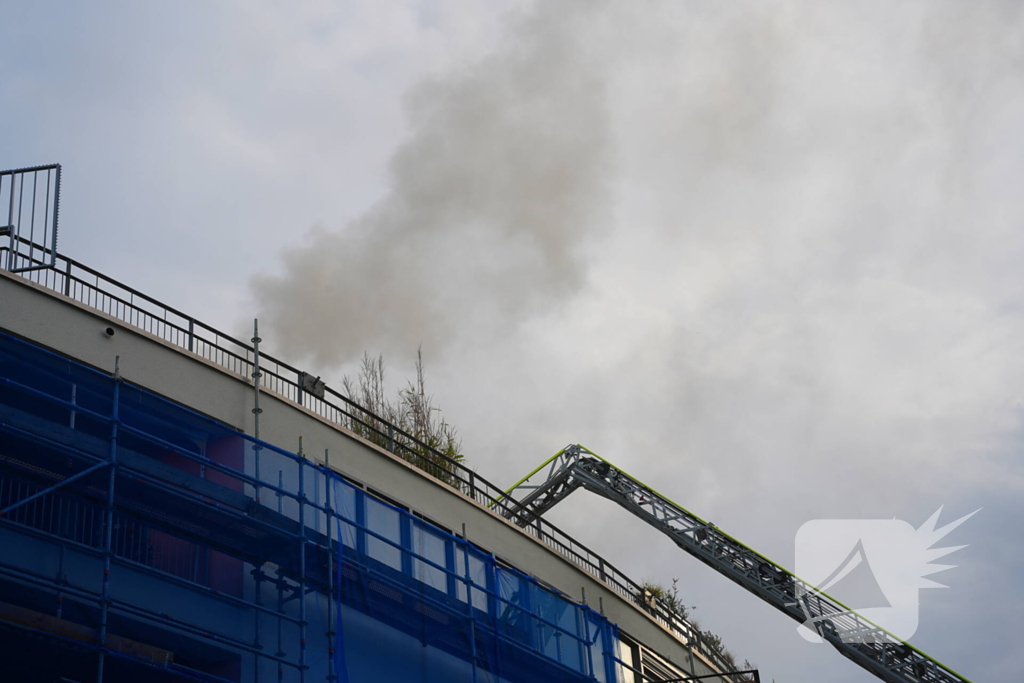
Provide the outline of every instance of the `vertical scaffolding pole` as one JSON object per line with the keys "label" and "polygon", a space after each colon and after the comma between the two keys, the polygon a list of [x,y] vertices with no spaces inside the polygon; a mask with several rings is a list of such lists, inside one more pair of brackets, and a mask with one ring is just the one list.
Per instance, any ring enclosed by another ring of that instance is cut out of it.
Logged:
{"label": "vertical scaffolding pole", "polygon": [[105,662],[107,629],[109,613],[110,591],[110,574],[112,547],[112,537],[114,502],[114,491],[117,468],[116,463],[119,417],[119,391],[120,387],[119,356],[116,355],[113,384],[113,394],[110,427],[109,470],[103,553],[102,595],[99,634],[100,649],[97,664],[96,683],[103,683]]}
{"label": "vertical scaffolding pole", "polygon": [[476,629],[473,610],[472,575],[469,554],[470,556],[470,547],[466,530],[466,526],[464,522],[462,525],[462,533],[464,544],[463,550],[466,594],[466,599],[468,619],[467,621],[470,637],[470,642],[473,660],[472,665],[472,679],[473,683],[477,683],[477,677],[479,656],[477,648],[476,637]]}
{"label": "vertical scaffolding pole", "polygon": [[335,598],[332,529],[334,519],[331,489],[331,475],[329,461],[329,451],[325,448],[325,483],[327,519],[328,590],[327,615],[328,673],[327,682],[334,682],[337,678],[334,664],[335,646],[335,628],[333,618],[333,604]]}
{"label": "vertical scaffolding pole", "polygon": [[283,473],[283,469],[279,470],[278,483],[278,490],[275,494],[277,498],[277,510],[278,514],[283,514],[283,502],[284,494],[281,492],[284,490]]}
{"label": "vertical scaffolding pole", "polygon": [[256,503],[260,504],[260,455],[261,447],[259,443],[259,421],[262,410],[259,406],[260,390],[260,380],[262,376],[260,369],[260,363],[259,344],[261,340],[258,334],[258,319],[254,319],[254,335],[252,339],[254,359],[254,367],[252,375],[254,387],[254,407],[251,411],[254,415],[254,441],[253,445],[254,457],[254,496]]}
{"label": "vertical scaffolding pole", "polygon": [[[284,613],[284,579],[278,570],[276,585],[278,592],[278,599],[277,608],[278,612],[277,621],[277,648],[276,657],[283,658],[286,654],[283,649],[283,623],[282,616]],[[283,664],[279,659],[277,662],[277,677],[278,683],[283,683]]]}
{"label": "vertical scaffolding pole", "polygon": [[500,637],[503,631],[500,616],[500,603],[498,599],[501,590],[497,572],[497,560],[492,552],[489,556],[490,560],[487,566],[486,579],[491,594],[488,595],[488,611],[492,618],[492,624],[494,632],[494,654],[492,672],[496,680],[500,680],[502,675]]}
{"label": "vertical scaffolding pole", "polygon": [[57,578],[58,589],[57,594],[56,618],[61,619],[63,610],[63,592],[62,588],[65,583],[65,575],[64,571],[66,552],[66,545],[61,542]]}
{"label": "vertical scaffolding pole", "polygon": [[299,568],[299,633],[300,639],[299,662],[299,671],[300,683],[305,683],[306,617],[306,543],[304,509],[305,497],[304,488],[304,468],[305,464],[302,441],[302,437],[300,435],[299,444],[298,476],[299,474],[298,491],[300,547]]}
{"label": "vertical scaffolding pole", "polygon": [[[261,622],[262,610],[258,609],[254,611],[255,620],[254,625],[254,652],[253,656],[254,662],[254,683],[259,683],[260,677],[260,667],[262,662],[261,655],[259,651],[262,650],[261,639]],[[262,607],[262,582],[263,574],[262,565],[255,566],[253,572],[255,590],[254,601],[257,607]]]}
{"label": "vertical scaffolding pole", "polygon": [[[254,319],[254,332],[252,337],[254,366],[252,375],[254,388],[254,407],[252,411],[254,418],[254,440],[253,444],[254,462],[254,497],[256,505],[260,505],[260,464],[259,423],[262,410],[259,406],[261,373],[260,366],[259,344],[261,340],[258,334],[258,319]],[[258,606],[262,606],[261,594],[262,588],[262,566],[254,567],[255,591],[255,602]],[[260,636],[261,612],[255,610],[254,646],[257,650],[261,649]],[[257,652],[254,656],[254,682],[259,683],[261,658]]]}

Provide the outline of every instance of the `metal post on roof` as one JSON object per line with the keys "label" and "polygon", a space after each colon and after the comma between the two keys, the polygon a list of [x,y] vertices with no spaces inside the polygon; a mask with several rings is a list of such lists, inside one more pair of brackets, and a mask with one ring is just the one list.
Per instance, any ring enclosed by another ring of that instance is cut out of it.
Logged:
{"label": "metal post on roof", "polygon": [[[5,267],[11,272],[23,272],[54,268],[56,261],[61,172],[59,163],[0,171],[0,197],[6,197],[7,219],[0,219],[0,236],[9,238]],[[6,184],[4,178],[10,178]]]}
{"label": "metal post on roof", "polygon": [[[258,319],[254,319],[254,332],[251,341],[253,345],[253,369],[252,376],[254,388],[254,406],[252,410],[254,417],[254,440],[253,444],[254,460],[254,498],[257,506],[260,502],[260,455],[261,447],[259,441],[259,418],[262,410],[259,406],[261,372],[260,365],[259,344],[261,340],[258,333]],[[261,594],[262,586],[262,568],[257,566],[254,570],[255,588],[255,601],[258,606],[262,606],[262,598]],[[258,609],[254,614],[254,646],[257,650],[261,649],[260,639],[261,631],[261,616]],[[257,653],[254,657],[254,681],[259,681],[261,659]]]}
{"label": "metal post on roof", "polygon": [[72,261],[67,258],[66,263],[64,277],[64,284],[63,293],[65,297],[70,297],[71,291],[72,269]]}
{"label": "metal post on roof", "polygon": [[252,338],[254,363],[252,376],[254,388],[254,407],[252,411],[254,418],[254,436],[255,440],[253,445],[254,457],[254,497],[257,505],[260,501],[260,452],[259,435],[260,415],[263,410],[259,407],[260,389],[260,380],[262,376],[260,369],[260,359],[259,344],[261,340],[258,333],[258,319],[254,319],[254,333]]}

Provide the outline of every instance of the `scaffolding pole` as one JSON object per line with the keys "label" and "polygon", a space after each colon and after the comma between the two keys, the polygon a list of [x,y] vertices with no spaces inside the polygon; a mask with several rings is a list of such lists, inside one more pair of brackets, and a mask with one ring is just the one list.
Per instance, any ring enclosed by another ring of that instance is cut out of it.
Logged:
{"label": "scaffolding pole", "polygon": [[300,683],[305,683],[306,619],[306,546],[305,523],[305,504],[304,470],[305,463],[301,435],[299,439],[298,484],[298,507],[300,540],[299,573],[299,631],[300,639],[299,662],[299,671]]}
{"label": "scaffolding pole", "polygon": [[329,450],[325,448],[325,484],[327,519],[327,525],[328,587],[327,620],[328,672],[327,682],[334,682],[337,678],[334,665],[335,644],[334,639],[335,635],[334,624],[332,617],[333,603],[335,598],[332,536],[333,516],[333,505],[331,491],[331,480],[329,458]]}
{"label": "scaffolding pole", "polygon": [[115,481],[119,418],[120,383],[119,355],[115,359],[112,407],[110,426],[109,470],[104,537],[100,625],[98,641],[100,647],[97,664],[96,683],[103,683],[107,643],[106,644],[110,599],[110,571],[111,563]]}
{"label": "scaffolding pole", "polygon": [[254,496],[256,503],[260,504],[260,450],[259,437],[260,415],[262,411],[259,405],[260,393],[260,382],[262,375],[260,368],[260,358],[259,345],[261,340],[258,334],[258,319],[254,319],[254,333],[252,338],[254,363],[252,376],[254,389],[254,406],[252,410],[254,417],[254,436],[255,440],[253,445],[254,459]]}
{"label": "scaffolding pole", "polygon": [[[254,417],[254,434],[255,440],[253,444],[254,464],[254,498],[256,505],[260,505],[260,462],[259,425],[262,410],[259,406],[261,373],[260,364],[259,344],[261,340],[258,333],[258,319],[254,319],[253,334],[251,341],[253,345],[253,370],[252,375],[254,390],[254,406],[252,410]],[[257,606],[262,606],[262,566],[254,566],[253,573],[255,588],[255,602]],[[257,651],[262,649],[260,641],[261,613],[257,610],[254,614],[254,647]],[[260,677],[260,657],[258,653],[254,658],[254,683],[259,683]]]}

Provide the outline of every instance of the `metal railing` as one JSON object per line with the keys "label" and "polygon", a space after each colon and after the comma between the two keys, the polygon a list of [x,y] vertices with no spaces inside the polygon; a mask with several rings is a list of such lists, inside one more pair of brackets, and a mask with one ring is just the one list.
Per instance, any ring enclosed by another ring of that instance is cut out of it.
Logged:
{"label": "metal railing", "polygon": [[[19,272],[20,277],[106,314],[207,360],[249,381],[253,372],[254,353],[252,346],[70,258],[38,246],[42,259],[55,262],[53,267]],[[302,371],[267,354],[260,350],[261,390],[272,392],[315,413],[338,426],[361,433],[497,514],[508,518],[508,513],[522,508],[519,502],[473,470],[433,448],[330,387],[326,387],[322,399],[302,390]],[[584,545],[541,517],[524,527],[525,531],[565,558],[599,579],[617,593],[647,613],[684,643],[706,658],[722,671],[733,669],[716,649],[710,648],[699,630],[688,621],[651,598],[644,588]],[[0,246],[0,256],[8,248]]]}
{"label": "metal railing", "polygon": [[[0,171],[0,210],[7,209],[5,218],[0,217],[0,237],[7,236],[6,269],[16,272],[52,267],[57,246],[61,169],[59,164],[48,165]],[[36,239],[46,247],[37,249]]]}
{"label": "metal railing", "polygon": [[[134,516],[115,510],[113,517],[111,551],[117,558],[201,585],[207,585],[201,558],[208,549],[194,541],[183,539],[164,530],[155,528]],[[5,516],[6,521],[32,528],[70,542],[74,546],[80,546],[98,551],[103,550],[104,509],[102,504],[71,494],[55,492],[31,501]],[[3,472],[0,476],[0,510],[47,489],[45,485]]]}

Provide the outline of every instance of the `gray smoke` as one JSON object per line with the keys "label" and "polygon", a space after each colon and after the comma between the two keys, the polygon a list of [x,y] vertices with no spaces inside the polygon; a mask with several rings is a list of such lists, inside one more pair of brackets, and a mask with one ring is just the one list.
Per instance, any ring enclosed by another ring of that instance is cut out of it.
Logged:
{"label": "gray smoke", "polygon": [[[1024,471],[1019,458],[1024,410],[1024,293],[1020,275],[1024,261],[1024,4],[998,1],[776,2],[541,2],[490,60],[422,87],[412,101],[414,135],[395,157],[393,192],[364,219],[336,233],[323,232],[287,257],[286,277],[259,285],[272,304],[264,313],[298,348],[333,362],[378,349],[408,355],[422,339],[429,360],[454,349],[430,377],[475,464],[493,481],[512,482],[568,442],[582,442],[785,564],[798,526],[812,518],[902,518],[918,522],[944,502],[951,514],[964,514],[999,496],[1012,501],[994,526],[1008,539],[1023,522]],[[776,679],[806,677],[808,656],[832,662],[834,651],[809,655],[798,638],[746,613],[753,607],[696,570],[685,575],[686,594],[704,596],[698,615],[744,657],[775,664]],[[691,567],[657,534],[592,498],[561,505],[554,517],[634,575],[668,582]],[[995,680],[1018,667],[1012,644],[993,646],[982,605],[1020,604],[1018,583],[951,579],[945,610],[977,619],[979,638],[952,621],[934,620],[952,666]],[[993,545],[971,549],[974,567],[1018,566]],[[831,681],[860,681],[859,672],[829,671]]]}
{"label": "gray smoke", "polygon": [[[472,451],[474,421],[495,430],[494,415],[478,415],[475,398],[502,387],[509,434],[496,440],[512,451],[523,446],[518,424],[533,424],[526,451],[542,452],[562,446],[563,435],[643,453],[673,442],[695,452],[726,451],[734,456],[716,462],[702,491],[742,496],[742,487],[721,485],[783,476],[784,468],[750,465],[767,445],[791,465],[827,473],[839,460],[855,479],[870,480],[879,462],[908,475],[924,464],[956,459],[1017,419],[1018,396],[1002,378],[1024,376],[1024,361],[1008,340],[1024,335],[1024,319],[1006,313],[1024,308],[1018,273],[1024,253],[1020,119],[1024,116],[1024,6],[1012,2],[802,3],[780,1],[764,3],[542,2],[515,24],[489,58],[421,84],[408,99],[412,134],[391,160],[391,191],[361,219],[339,230],[317,229],[304,246],[286,252],[284,275],[255,282],[275,347],[311,357],[325,371],[368,352],[407,358],[421,341],[437,379],[475,377],[449,393],[467,395],[462,431]],[[759,428],[736,429],[737,414],[756,415]]]}
{"label": "gray smoke", "polygon": [[601,43],[592,43],[599,5],[579,3],[543,3],[536,13],[519,21],[503,44],[484,61],[419,85],[407,100],[412,136],[396,151],[390,166],[390,192],[363,217],[338,231],[317,227],[301,247],[285,252],[283,277],[256,277],[254,287],[279,345],[327,364],[354,359],[367,350],[407,354],[421,342],[431,351],[446,350],[449,341],[466,329],[506,329],[531,311],[546,308],[577,291],[583,281],[582,239],[601,230],[608,210],[606,195],[610,145]]}
{"label": "gray smoke", "polygon": [[[955,458],[1019,419],[1009,377],[1024,377],[1024,361],[1009,340],[1024,335],[1023,301],[1018,272],[1024,255],[1022,181],[1024,96],[1024,24],[1021,3],[949,1],[816,3],[539,2],[487,59],[421,84],[408,98],[412,134],[392,158],[390,192],[360,220],[339,230],[316,229],[305,245],[285,252],[283,277],[260,277],[255,284],[275,348],[312,357],[325,371],[370,351],[406,357],[422,342],[428,359],[459,357],[432,376],[473,377],[478,386],[454,389],[467,397],[463,432],[471,448],[476,397],[496,388],[525,388],[498,410],[521,410],[539,396],[538,413],[557,408],[556,417],[532,414],[510,419],[509,450],[522,445],[517,424],[529,421],[537,453],[563,446],[561,435],[650,446],[685,440],[695,452],[730,451],[708,476],[738,482],[781,476],[782,467],[761,472],[747,460],[772,438],[785,458],[822,471],[834,465],[815,454],[828,451],[865,479],[880,461],[907,474],[923,463]],[[736,413],[759,415],[760,429],[736,430]],[[709,480],[706,491],[742,492]],[[835,439],[856,424],[856,436]]]}

